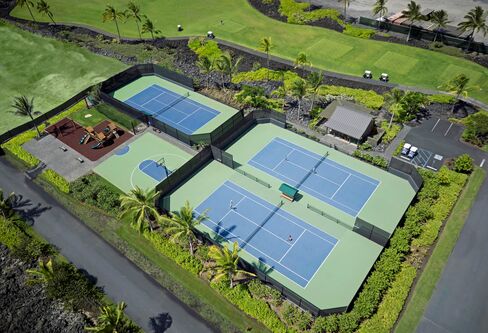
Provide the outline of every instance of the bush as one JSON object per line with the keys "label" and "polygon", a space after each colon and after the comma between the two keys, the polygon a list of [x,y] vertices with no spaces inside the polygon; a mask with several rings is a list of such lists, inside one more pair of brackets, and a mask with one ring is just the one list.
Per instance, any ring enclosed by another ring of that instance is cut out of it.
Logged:
{"label": "bush", "polygon": [[323,85],[319,91],[319,94],[323,96],[329,95],[336,96],[348,96],[354,99],[354,101],[363,105],[368,108],[379,110],[384,103],[384,97],[371,90],[356,89],[347,87],[337,86]]}
{"label": "bush", "polygon": [[247,286],[249,291],[253,297],[259,299],[264,300],[273,305],[278,307],[282,303],[283,299],[279,291],[271,287],[256,279],[249,282]]}
{"label": "bush", "polygon": [[465,121],[466,128],[462,136],[464,140],[469,142],[478,146],[482,146],[488,143],[488,112],[484,111],[480,111],[467,117]]}
{"label": "bush", "polygon": [[403,147],[406,142],[405,140],[401,140],[398,146],[396,147],[394,153],[393,151],[393,156],[400,156],[401,152]]}
{"label": "bush", "polygon": [[375,31],[371,29],[368,29],[356,27],[349,24],[346,24],[345,28],[343,32],[344,34],[365,39],[369,39],[373,36],[375,35]]}
{"label": "bush", "polygon": [[385,170],[388,166],[388,161],[385,159],[379,156],[373,156],[367,153],[363,152],[359,150],[355,150],[353,154],[353,156],[358,158],[371,164],[381,168]]}
{"label": "bush", "polygon": [[120,205],[120,195],[123,193],[112,185],[96,174],[89,174],[78,179],[72,183],[70,187],[71,192],[77,200],[92,206],[99,208],[112,215],[117,212]]}
{"label": "bush", "polygon": [[286,324],[290,327],[296,328],[298,332],[303,332],[309,329],[312,322],[312,317],[309,312],[305,312],[301,310],[296,306],[287,302],[283,304],[282,313],[282,317]]}
{"label": "bush", "polygon": [[42,180],[43,179],[48,182],[59,190],[64,193],[69,193],[70,189],[70,187],[68,181],[60,175],[53,170],[51,169],[45,169],[40,176]]}
{"label": "bush", "polygon": [[454,170],[457,172],[468,174],[472,172],[474,167],[473,164],[473,160],[470,155],[466,154],[461,155],[455,159],[454,164]]}
{"label": "bush", "polygon": [[334,21],[343,26],[344,22],[340,18],[340,14],[338,10],[332,9],[321,9],[313,10],[309,11],[310,3],[301,3],[294,0],[280,0],[280,4],[279,11],[280,15],[287,17],[288,23],[297,24],[305,24],[313,22],[321,19],[328,18]]}
{"label": "bush", "polygon": [[455,101],[455,97],[451,95],[443,94],[437,94],[433,95],[428,95],[427,97],[427,101],[428,99],[429,103],[450,104],[453,104]]}
{"label": "bush", "polygon": [[221,57],[223,53],[219,47],[216,41],[210,40],[203,37],[191,37],[188,42],[188,46],[191,50],[197,54],[199,58],[207,57],[211,62],[215,61]]}
{"label": "bush", "polygon": [[390,128],[389,126],[389,122],[384,120],[381,124],[381,128],[385,130],[385,133],[382,138],[382,142],[386,144],[388,144],[397,136],[401,129],[400,125],[393,123]]}
{"label": "bush", "polygon": [[265,92],[264,88],[260,87],[256,87],[244,85],[240,91],[235,96],[236,101],[247,107],[260,108],[270,109],[274,108],[273,101],[269,99],[265,96]]}

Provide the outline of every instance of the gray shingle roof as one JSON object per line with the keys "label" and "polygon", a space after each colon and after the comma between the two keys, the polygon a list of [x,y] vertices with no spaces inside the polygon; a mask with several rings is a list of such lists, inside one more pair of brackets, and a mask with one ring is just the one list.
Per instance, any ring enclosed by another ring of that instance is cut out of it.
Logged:
{"label": "gray shingle roof", "polygon": [[365,136],[373,117],[365,110],[361,107],[353,103],[343,101],[341,102],[335,101],[327,107],[334,108],[332,115],[324,125],[325,126],[335,131],[339,132],[356,139],[361,139]]}

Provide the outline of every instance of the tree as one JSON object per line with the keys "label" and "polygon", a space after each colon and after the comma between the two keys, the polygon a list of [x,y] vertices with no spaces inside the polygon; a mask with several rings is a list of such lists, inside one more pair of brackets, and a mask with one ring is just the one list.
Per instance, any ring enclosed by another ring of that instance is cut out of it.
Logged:
{"label": "tree", "polygon": [[285,85],[284,84],[280,86],[277,89],[272,92],[272,95],[280,99],[282,100],[281,108],[283,112],[286,110],[284,110],[286,102],[286,96],[288,95],[288,91]]}
{"label": "tree", "polygon": [[311,62],[308,59],[307,54],[303,52],[299,52],[294,62],[294,67],[295,69],[299,68],[303,68],[305,66],[311,66]]}
{"label": "tree", "polygon": [[347,18],[347,8],[349,7],[350,3],[351,0],[338,0],[338,2],[342,2],[344,5],[344,11],[343,9],[344,18]]}
{"label": "tree", "polygon": [[300,115],[301,111],[301,105],[303,98],[307,93],[307,88],[305,80],[304,80],[300,78],[296,78],[292,83],[291,88],[291,92],[292,96],[298,99],[298,112]]}
{"label": "tree", "polygon": [[419,111],[424,108],[427,102],[427,99],[425,95],[421,93],[408,91],[404,95],[399,104],[400,108],[398,109],[399,113],[399,117],[401,121],[408,121],[414,119]]}
{"label": "tree", "polygon": [[5,196],[3,191],[4,190],[0,189],[0,212],[5,219],[9,219],[14,215],[14,211],[12,207],[13,200],[15,199],[15,195],[13,192],[8,195],[9,196]]}
{"label": "tree", "polygon": [[414,1],[413,0],[407,5],[407,9],[402,12],[405,17],[409,20],[410,20],[409,31],[407,37],[407,43],[409,40],[411,35],[411,31],[413,26],[415,23],[424,19],[424,17],[421,13],[421,6]]}
{"label": "tree", "polygon": [[234,242],[232,252],[226,246],[220,247],[214,245],[210,247],[209,252],[209,257],[215,262],[215,266],[212,268],[215,270],[215,274],[213,278],[214,281],[218,281],[224,279],[228,279],[230,283],[230,288],[233,288],[234,284],[234,280],[236,276],[240,274],[250,276],[255,276],[252,273],[239,269],[238,265],[239,259],[238,253],[239,251],[239,247],[237,242]]}
{"label": "tree", "polygon": [[197,239],[195,233],[195,227],[207,218],[206,211],[201,214],[195,218],[193,209],[188,201],[186,201],[183,207],[181,207],[179,211],[172,212],[171,217],[161,216],[160,218],[162,222],[165,226],[163,231],[167,233],[172,236],[170,236],[171,241],[176,242],[177,240],[184,239],[188,242],[191,256],[195,255],[194,254],[194,244]]}
{"label": "tree", "polygon": [[[15,97],[13,102],[11,106],[13,109],[13,113],[14,113],[21,116],[27,116],[31,118],[31,120],[34,120],[34,115],[38,115],[42,112],[36,111],[34,111],[34,98],[30,98],[32,99],[30,100],[25,96],[23,95],[19,97]],[[35,128],[38,134],[38,137],[41,137],[41,134],[39,130],[37,125],[34,125]]]}
{"label": "tree", "polygon": [[266,97],[264,87],[256,87],[252,86],[244,85],[241,89],[235,96],[235,100],[247,107],[259,108],[263,108],[267,109],[269,108],[273,108],[272,102]]}
{"label": "tree", "polygon": [[136,188],[130,191],[129,195],[123,195],[120,197],[121,205],[120,204],[121,212],[121,218],[128,217],[132,226],[136,228],[141,234],[145,229],[147,224],[152,232],[153,230],[151,218],[158,218],[159,215],[155,207],[156,198],[159,193],[154,189],[144,190],[136,186]]}
{"label": "tree", "polygon": [[33,15],[31,8],[32,7],[34,6],[33,2],[30,0],[17,0],[17,4],[20,8],[24,8],[22,7],[26,6],[28,10],[33,21],[36,22],[36,21]]}
{"label": "tree", "polygon": [[[380,19],[381,18],[387,15],[388,11],[388,7],[387,9],[386,4],[388,0],[377,0],[374,5],[372,11],[372,12],[374,16],[379,15]],[[380,24],[380,22],[378,19],[378,23],[377,27],[379,28]]]}
{"label": "tree", "polygon": [[50,8],[49,4],[44,0],[39,0],[37,3],[37,11],[42,15],[47,15],[52,22],[56,25],[56,23],[53,18],[54,18],[54,16],[51,11]]}
{"label": "tree", "polygon": [[38,269],[27,269],[26,271],[30,277],[27,281],[28,284],[38,284],[38,283],[46,285],[55,279],[54,264],[53,260],[50,258],[46,261],[40,260],[38,264]]}
{"label": "tree", "polygon": [[138,327],[124,315],[124,311],[127,305],[123,302],[121,302],[116,305],[112,305],[102,306],[100,309],[100,313],[98,317],[96,326],[90,327],[85,327],[85,330],[88,331],[102,333],[132,333],[141,332],[140,328]]}
{"label": "tree", "polygon": [[157,35],[161,33],[161,31],[155,27],[152,21],[146,16],[145,15],[145,20],[142,26],[142,33],[150,33],[153,40],[155,39],[155,35]]}
{"label": "tree", "polygon": [[[457,102],[459,102],[460,97],[462,96],[466,98],[467,97],[469,92],[468,91],[469,89],[468,84],[470,80],[465,74],[459,74],[456,76],[441,87],[443,89],[444,89],[450,94],[455,96]],[[452,113],[454,111],[455,105],[454,103],[451,110]]]}
{"label": "tree", "polygon": [[142,16],[140,12],[140,6],[139,6],[132,1],[129,1],[128,5],[126,6],[128,7],[124,14],[126,18],[131,19],[135,21],[140,39],[142,39],[142,37],[139,24],[140,24],[142,20]]}
{"label": "tree", "polygon": [[477,32],[481,32],[485,37],[488,31],[488,27],[486,23],[486,20],[488,13],[484,11],[482,7],[476,6],[475,8],[469,11],[467,15],[464,16],[464,20],[458,24],[458,28],[463,32],[470,31],[469,37],[469,42],[466,51],[469,51],[471,44],[474,39],[474,34]]}
{"label": "tree", "polygon": [[433,41],[436,42],[439,32],[441,29],[446,28],[447,24],[452,22],[448,20],[448,13],[444,10],[437,10],[439,11],[434,11],[432,15],[430,21],[434,24],[435,36]]}
{"label": "tree", "polygon": [[465,122],[466,128],[463,134],[463,139],[476,145],[481,146],[485,145],[488,141],[488,112],[481,111],[467,117]]}
{"label": "tree", "polygon": [[386,104],[391,115],[391,117],[388,128],[390,128],[393,122],[394,118],[394,116],[393,107],[398,106],[405,94],[404,91],[401,90],[397,88],[394,88],[390,91],[384,96]]}
{"label": "tree", "polygon": [[206,87],[210,87],[210,83],[211,73],[215,70],[214,63],[210,60],[208,56],[204,55],[200,57],[199,58],[196,64],[202,74],[206,75]]}
{"label": "tree", "polygon": [[270,60],[270,52],[273,47],[271,37],[265,37],[260,40],[260,44],[259,48],[261,51],[266,53],[267,69],[268,69],[267,76],[267,80],[269,80],[269,74],[270,64],[269,66]]}
{"label": "tree", "polygon": [[314,104],[319,90],[322,85],[324,77],[322,72],[312,72],[307,78],[307,88],[308,92],[312,97],[312,101],[310,109],[310,114],[313,110]]}
{"label": "tree", "polygon": [[469,174],[473,171],[473,160],[470,155],[466,154],[462,154],[455,159],[454,164],[454,170],[457,172]]}
{"label": "tree", "polygon": [[115,23],[118,37],[119,42],[121,38],[118,22],[118,20],[123,20],[125,16],[123,12],[116,10],[113,6],[109,5],[106,5],[105,11],[103,12],[102,17],[104,23],[107,22],[111,22],[113,21]]}
{"label": "tree", "polygon": [[243,57],[239,57],[234,61],[231,54],[228,52],[224,52],[217,61],[221,64],[220,68],[221,68],[223,73],[228,75],[229,77],[229,82],[232,82],[232,79],[234,75],[238,72],[239,67]]}

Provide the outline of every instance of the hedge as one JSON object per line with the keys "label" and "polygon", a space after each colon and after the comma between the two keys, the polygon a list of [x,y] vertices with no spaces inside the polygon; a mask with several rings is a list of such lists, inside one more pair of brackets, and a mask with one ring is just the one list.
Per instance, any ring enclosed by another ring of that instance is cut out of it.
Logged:
{"label": "hedge", "polygon": [[223,53],[219,47],[216,41],[210,40],[205,39],[207,38],[199,37],[191,37],[188,42],[188,46],[191,50],[197,54],[199,58],[207,57],[211,62],[215,61],[221,57]]}
{"label": "hedge", "polygon": [[304,24],[316,21],[321,19],[328,18],[336,22],[342,26],[344,26],[344,22],[341,20],[339,11],[334,9],[318,9],[309,11],[310,3],[301,3],[294,0],[280,0],[279,13],[283,16],[287,17],[288,23],[297,24]]}
{"label": "hedge", "polygon": [[[31,129],[13,138],[1,146],[5,151],[13,155],[17,159],[24,163],[23,164],[29,168],[32,168],[36,166],[40,163],[40,160],[25,150],[22,145],[37,137],[37,132],[35,129]],[[70,108],[49,119],[46,123],[53,124],[73,113],[86,108],[84,100],[82,100]],[[38,127],[41,132],[45,130],[46,124],[44,123],[38,126]]]}
{"label": "hedge", "polygon": [[293,81],[300,78],[298,74],[292,71],[280,71],[272,70],[262,67],[256,70],[245,72],[240,72],[233,76],[232,82],[237,84],[244,82],[257,82],[270,80],[273,81],[281,81],[284,74],[284,83],[287,88],[291,87]]}
{"label": "hedge", "polygon": [[401,312],[417,273],[417,269],[409,264],[404,262],[401,270],[397,275],[395,279],[379,306],[375,315],[362,323],[357,333],[389,333],[392,329],[400,313]]}
{"label": "hedge", "polygon": [[46,169],[41,173],[40,177],[54,186],[62,192],[65,193],[69,193],[70,191],[70,186],[68,181],[60,175],[53,170],[51,169]]}
{"label": "hedge", "polygon": [[385,130],[385,133],[382,138],[381,142],[387,144],[389,143],[397,136],[401,129],[400,125],[393,123],[390,128],[389,126],[389,122],[384,120],[381,124],[381,128]]}
{"label": "hedge", "polygon": [[433,95],[429,95],[427,96],[427,100],[431,103],[447,104],[451,104],[455,102],[456,100],[454,96],[445,94],[435,94]]}
{"label": "hedge", "polygon": [[383,169],[387,169],[388,165],[388,161],[382,157],[380,156],[373,156],[367,153],[363,152],[359,150],[355,150],[353,154],[353,156],[358,158],[371,164],[381,168]]}
{"label": "hedge", "polygon": [[319,94],[323,96],[327,95],[340,96],[349,96],[353,98],[356,102],[361,104],[368,108],[379,110],[384,103],[384,97],[371,90],[356,89],[347,87],[339,86],[323,85],[319,91]]}
{"label": "hedge", "polygon": [[371,29],[368,29],[356,27],[349,24],[346,24],[345,28],[343,31],[344,34],[349,35],[355,37],[366,39],[370,39],[374,34],[375,36],[375,31]]}

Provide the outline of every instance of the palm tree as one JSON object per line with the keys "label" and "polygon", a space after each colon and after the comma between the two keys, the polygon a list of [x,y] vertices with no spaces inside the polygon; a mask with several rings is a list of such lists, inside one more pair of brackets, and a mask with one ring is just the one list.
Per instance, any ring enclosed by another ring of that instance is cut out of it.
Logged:
{"label": "palm tree", "polygon": [[162,32],[156,28],[151,20],[146,16],[145,15],[145,20],[142,26],[142,33],[150,33],[153,40],[155,39],[155,35],[159,34]]}
{"label": "palm tree", "polygon": [[214,64],[209,58],[208,56],[203,56],[199,58],[200,59],[196,63],[199,69],[202,74],[206,75],[206,87],[210,87],[210,82],[211,74],[215,69]]}
{"label": "palm tree", "polygon": [[447,24],[452,22],[448,20],[448,13],[444,10],[433,11],[431,18],[430,19],[432,23],[434,23],[435,29],[434,27],[435,32],[435,36],[433,41],[436,42],[438,35],[440,29],[446,28]]}
{"label": "palm tree", "polygon": [[14,212],[12,208],[12,203],[15,198],[15,194],[13,192],[9,194],[9,195],[5,197],[3,190],[0,189],[0,212],[5,219],[9,219],[13,216]]}
{"label": "palm tree", "polygon": [[415,23],[424,19],[424,17],[421,13],[421,6],[414,1],[413,0],[408,4],[407,9],[402,12],[405,17],[410,21],[409,31],[407,37],[407,42],[409,41],[411,33],[412,28]]}
{"label": "palm tree", "polygon": [[216,262],[214,267],[215,271],[215,274],[213,278],[214,281],[218,281],[227,278],[230,283],[230,288],[233,288],[234,284],[234,280],[237,275],[242,274],[242,275],[255,276],[255,275],[249,272],[242,270],[240,270],[238,266],[239,260],[238,251],[239,253],[239,247],[237,242],[234,242],[232,252],[226,246],[220,247],[214,245],[210,247],[209,252],[209,257]]}
{"label": "palm tree", "polygon": [[56,24],[56,23],[53,18],[54,16],[51,11],[50,8],[49,4],[44,0],[39,0],[37,3],[37,11],[42,15],[47,15],[53,23],[55,26]]}
{"label": "palm tree", "polygon": [[[439,88],[445,89],[449,94],[456,96],[455,97],[457,102],[459,102],[461,96],[466,97],[467,97],[470,89],[468,86],[468,84],[470,80],[465,74],[459,74]],[[451,112],[453,112],[455,107],[455,103],[452,107]]]}
{"label": "palm tree", "polygon": [[311,66],[311,62],[308,59],[307,54],[303,52],[299,52],[294,62],[294,67],[295,69],[304,67],[305,66]]}
{"label": "palm tree", "polygon": [[268,70],[267,75],[267,80],[269,80],[269,76],[270,64],[269,66],[270,60],[270,52],[273,47],[271,37],[265,37],[260,40],[260,44],[259,48],[261,51],[266,53],[267,67]]}
{"label": "palm tree", "polygon": [[[26,96],[23,95],[19,97],[15,97],[12,105],[10,106],[14,109],[13,113],[23,116],[27,116],[31,118],[31,120],[34,120],[34,115],[38,115],[42,112],[36,111],[34,111],[34,99],[29,100]],[[34,126],[38,134],[38,137],[41,137],[41,134],[36,124],[34,124]]]}
{"label": "palm tree", "polygon": [[288,94],[288,92],[285,85],[282,85],[280,86],[272,92],[272,95],[280,99],[281,99],[282,103],[281,108],[283,112],[285,111],[284,109],[286,102],[286,97]]}
{"label": "palm tree", "polygon": [[175,242],[181,239],[186,239],[189,245],[190,253],[193,257],[194,253],[194,244],[196,240],[195,227],[207,218],[206,211],[201,214],[197,217],[193,216],[195,215],[193,209],[187,200],[182,208],[178,211],[173,212],[171,217],[161,216],[161,221],[165,226],[163,231],[171,235],[170,237],[171,241]]}
{"label": "palm tree", "polygon": [[50,258],[46,261],[40,260],[38,265],[39,265],[38,269],[27,269],[26,272],[31,276],[27,281],[28,284],[47,284],[52,281],[55,277],[55,273],[54,264],[53,260]]}
{"label": "palm tree", "polygon": [[120,204],[121,212],[121,218],[129,217],[131,225],[137,229],[141,234],[145,229],[147,224],[152,232],[153,230],[151,218],[158,218],[159,215],[155,207],[156,198],[159,193],[154,189],[144,190],[136,186],[136,188],[130,191],[129,195],[123,195],[120,197],[121,205]]}
{"label": "palm tree", "polygon": [[124,12],[119,11],[114,8],[114,7],[110,5],[106,5],[105,11],[104,11],[102,16],[103,20],[103,22],[111,22],[111,21],[115,22],[116,27],[118,36],[118,40],[120,41],[121,37],[118,22],[118,20],[121,20],[125,18]]}
{"label": "palm tree", "polygon": [[31,8],[32,7],[34,6],[33,2],[30,0],[17,0],[17,4],[20,8],[24,8],[22,7],[26,6],[30,14],[33,21],[36,22],[36,21],[33,15]]}
{"label": "palm tree", "polygon": [[310,109],[310,114],[313,110],[314,105],[318,92],[318,91],[322,85],[324,77],[323,73],[321,72],[312,72],[307,78],[307,89],[309,93],[312,97],[312,101]]}
{"label": "palm tree", "polygon": [[386,94],[385,94],[384,98],[389,110],[391,114],[391,116],[388,128],[390,128],[393,122],[394,118],[394,114],[391,110],[394,105],[398,105],[402,100],[405,94],[405,92],[404,91],[397,88],[393,88],[393,89]]}
{"label": "palm tree", "polygon": [[128,5],[126,6],[128,7],[124,14],[126,18],[130,19],[134,19],[135,22],[137,27],[138,33],[141,40],[143,38],[142,37],[139,24],[142,20],[142,16],[140,12],[140,7],[132,1],[129,1]]}
{"label": "palm tree", "polygon": [[344,18],[347,18],[347,8],[349,7],[350,3],[351,0],[338,0],[338,2],[343,2],[344,6],[344,12],[343,10],[344,16]]}
{"label": "palm tree", "polygon": [[[386,4],[388,0],[377,0],[374,5],[372,11],[372,12],[374,16],[379,15],[380,19],[381,18],[387,15],[388,11],[388,9],[386,6]],[[380,20],[378,20],[378,24],[377,26],[379,29],[380,25]]]}
{"label": "palm tree", "polygon": [[242,60],[242,57],[239,57],[234,61],[231,54],[228,52],[224,52],[221,56],[217,61],[221,63],[221,68],[223,69],[223,73],[228,75],[229,77],[229,81],[232,82],[233,75],[235,75],[238,71],[240,64]]}
{"label": "palm tree", "polygon": [[300,116],[301,110],[301,105],[303,97],[307,94],[307,86],[305,80],[301,79],[302,78],[298,78],[292,82],[291,90],[292,96],[298,99],[298,113]]}
{"label": "palm tree", "polygon": [[133,323],[125,317],[124,312],[126,305],[123,301],[116,305],[112,305],[104,306],[100,308],[100,313],[97,319],[97,325],[92,327],[85,327],[86,332],[87,331],[103,333],[134,332],[140,332],[140,329]]}
{"label": "palm tree", "polygon": [[465,20],[458,24],[458,28],[463,32],[470,31],[469,37],[469,41],[467,51],[469,51],[471,44],[474,39],[475,32],[482,32],[485,37],[488,31],[488,27],[486,23],[486,20],[488,13],[483,10],[480,6],[476,6],[475,8],[469,11],[467,15],[463,16]]}

